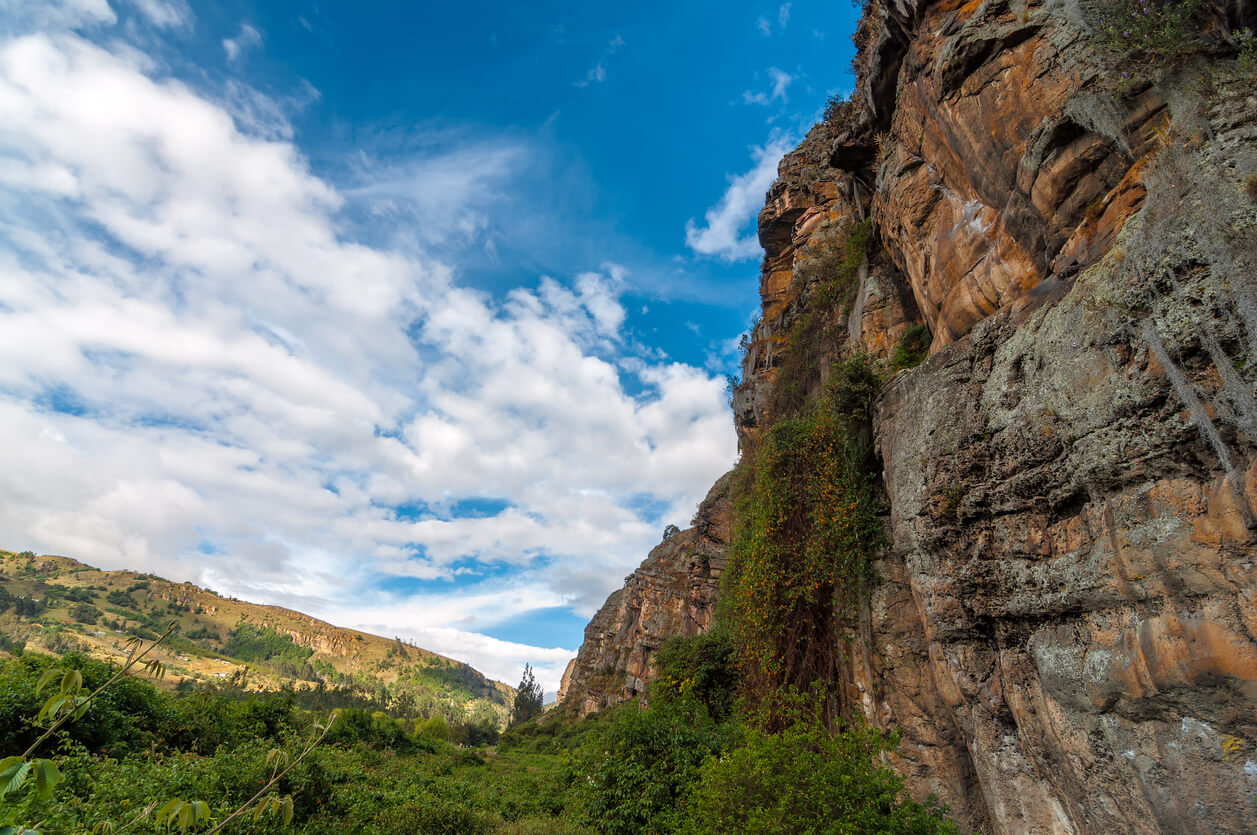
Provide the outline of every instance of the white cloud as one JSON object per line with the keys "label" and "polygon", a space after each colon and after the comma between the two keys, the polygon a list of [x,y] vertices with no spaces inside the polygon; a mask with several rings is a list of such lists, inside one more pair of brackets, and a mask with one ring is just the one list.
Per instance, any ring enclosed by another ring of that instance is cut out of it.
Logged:
{"label": "white cloud", "polygon": [[768,73],[772,81],[772,89],[768,92],[757,91],[753,92],[749,90],[743,92],[743,103],[767,106],[776,101],[780,101],[784,105],[788,103],[787,89],[795,79],[795,77],[775,67],[770,67]]}
{"label": "white cloud", "polygon": [[781,5],[778,10],[778,26],[780,30],[784,30],[787,26],[789,21],[792,3],[788,2]]}
{"label": "white cloud", "polygon": [[770,36],[772,33],[772,25],[766,17],[760,15],[756,22],[756,28],[765,36]]}
{"label": "white cloud", "polygon": [[[313,174],[275,108],[253,91],[227,91],[212,100],[173,80],[155,80],[142,55],[64,34],[37,34],[0,43],[0,277],[0,502],[0,543],[198,581],[237,597],[289,605],[338,622],[411,637],[504,678],[525,659],[537,664],[550,688],[570,650],[524,647],[473,635],[475,627],[560,605],[588,615],[655,542],[664,523],[685,523],[712,480],[733,461],[736,446],[720,380],[696,368],[633,355],[621,300],[627,273],[614,263],[492,297],[459,285],[452,270],[428,255],[423,240],[402,252],[348,238],[345,210],[392,202],[412,219],[475,216],[475,199],[509,169],[527,165],[527,148],[485,143],[464,152],[362,164],[363,182],[343,192]],[[453,593],[387,597],[388,578],[455,578],[469,621],[456,619]],[[509,584],[491,579],[501,566],[511,566]],[[391,190],[380,184],[396,171],[406,174]],[[483,514],[459,510],[466,502],[485,504]]]}
{"label": "white cloud", "polygon": [[242,53],[254,47],[260,46],[263,40],[260,32],[252,26],[247,24],[242,24],[239,33],[233,38],[223,39],[222,44],[228,61],[234,61],[239,58]]}
{"label": "white cloud", "polygon": [[191,24],[194,15],[185,0],[131,0],[132,4],[148,19],[151,24],[159,28],[180,28]]}
{"label": "white cloud", "polygon": [[715,206],[704,213],[705,226],[700,227],[692,219],[686,225],[686,244],[698,254],[715,256],[727,261],[745,260],[758,257],[761,252],[756,235],[745,231],[749,223],[756,217],[765,193],[777,177],[777,167],[780,160],[796,143],[789,136],[777,136],[763,147],[753,148],[754,167],[746,173],[729,178],[729,185],[724,194]]}

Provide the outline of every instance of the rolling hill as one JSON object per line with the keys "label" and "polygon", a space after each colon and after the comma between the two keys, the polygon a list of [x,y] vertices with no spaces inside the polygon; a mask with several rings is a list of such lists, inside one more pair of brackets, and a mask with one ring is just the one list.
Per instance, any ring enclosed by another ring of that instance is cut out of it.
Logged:
{"label": "rolling hill", "polygon": [[9,653],[30,651],[59,655],[77,650],[101,659],[119,660],[130,636],[154,640],[174,621],[177,631],[154,652],[167,668],[164,685],[180,689],[207,688],[247,691],[291,689],[299,702],[312,707],[363,707],[405,717],[443,716],[450,723],[504,726],[515,691],[507,685],[489,680],[469,666],[403,641],[334,626],[296,611],[227,598],[189,583],[176,583],[145,573],[100,570],[67,557],[0,551],[0,649]]}

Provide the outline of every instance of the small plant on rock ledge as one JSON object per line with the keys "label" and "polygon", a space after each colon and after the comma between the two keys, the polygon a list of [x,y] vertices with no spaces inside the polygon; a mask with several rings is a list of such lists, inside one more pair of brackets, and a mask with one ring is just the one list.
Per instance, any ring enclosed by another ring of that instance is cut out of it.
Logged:
{"label": "small plant on rock ledge", "polygon": [[905,330],[895,347],[891,357],[891,371],[897,371],[912,368],[918,365],[928,357],[931,340],[931,336],[928,326],[920,323]]}

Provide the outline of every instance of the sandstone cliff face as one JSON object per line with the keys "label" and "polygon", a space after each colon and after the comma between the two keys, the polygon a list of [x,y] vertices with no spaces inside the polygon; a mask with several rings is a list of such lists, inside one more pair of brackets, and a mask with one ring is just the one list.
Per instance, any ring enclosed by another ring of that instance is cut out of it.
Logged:
{"label": "sandstone cliff face", "polygon": [[645,694],[645,682],[653,678],[652,656],[662,643],[673,636],[693,636],[712,627],[719,578],[725,564],[731,514],[727,476],[715,485],[696,513],[695,525],[662,541],[627,581],[625,587],[613,593],[588,625],[577,657],[567,666],[558,695],[558,703],[573,699],[581,717],[611,704]]}
{"label": "sandstone cliff face", "polygon": [[[1252,832],[1257,823],[1257,353],[1257,201],[1245,191],[1257,171],[1257,107],[1253,70],[1234,63],[1115,66],[1093,47],[1098,0],[889,0],[869,4],[860,30],[856,102],[785,158],[760,218],[763,316],[754,330],[733,408],[740,434],[751,436],[773,420],[771,397],[785,338],[810,299],[802,268],[833,235],[871,217],[877,236],[850,306],[814,353],[821,370],[853,350],[885,359],[909,325],[930,327],[933,356],[892,379],[877,404],[873,430],[887,497],[889,539],[849,684],[872,722],[905,731],[896,763],[917,796],[936,792],[966,828],[997,833]],[[629,601],[661,596],[660,583],[642,576],[613,596],[587,632],[584,666],[622,669],[665,637],[662,620],[645,630]],[[1204,25],[1220,44],[1227,31],[1257,23],[1257,3],[1216,0]],[[712,579],[657,549],[651,560],[668,559],[670,592]],[[632,688],[637,690],[650,665],[635,662]],[[583,704],[592,710],[609,699],[600,691]]]}

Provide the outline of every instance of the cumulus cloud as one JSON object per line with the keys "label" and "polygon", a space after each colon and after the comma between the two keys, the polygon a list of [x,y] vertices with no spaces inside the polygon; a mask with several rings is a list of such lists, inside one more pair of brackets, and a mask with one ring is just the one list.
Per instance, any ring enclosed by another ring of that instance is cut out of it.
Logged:
{"label": "cumulus cloud", "polygon": [[[314,174],[273,110],[254,92],[208,97],[174,80],[160,79],[134,49],[102,47],[70,33],[43,33],[0,42],[0,228],[8,245],[0,252],[0,483],[0,538],[6,546],[69,554],[106,568],[127,567],[195,581],[243,598],[289,605],[342,624],[408,637],[510,680],[525,660],[537,664],[549,689],[574,648],[528,647],[474,635],[477,627],[560,605],[588,615],[655,542],[664,523],[684,523],[716,475],[732,464],[736,447],[720,379],[696,368],[633,354],[620,298],[627,271],[610,263],[574,276],[545,277],[497,297],[467,287],[422,245],[400,250],[349,238],[346,211],[390,202],[438,222],[439,206],[473,206],[464,193],[482,190],[526,152],[388,163],[410,177],[390,192],[376,181],[341,190]],[[439,585],[418,596],[389,591],[394,579]],[[424,193],[439,187],[443,204]]]}
{"label": "cumulus cloud", "polygon": [[223,39],[222,44],[228,61],[235,61],[247,50],[261,45],[263,40],[260,32],[252,26],[247,24],[242,24],[238,33],[234,38]]}
{"label": "cumulus cloud", "polygon": [[754,165],[748,172],[729,178],[729,186],[716,205],[705,212],[704,225],[700,226],[691,219],[686,225],[686,244],[696,253],[712,256],[728,261],[744,260],[758,257],[761,252],[756,235],[748,227],[762,204],[764,194],[776,178],[778,164],[784,154],[794,147],[795,142],[787,136],[778,136],[762,147],[752,149]]}

